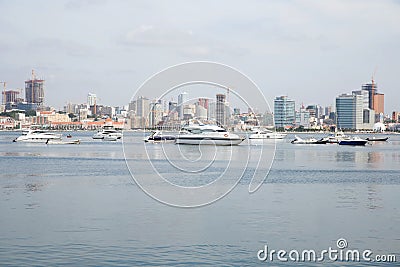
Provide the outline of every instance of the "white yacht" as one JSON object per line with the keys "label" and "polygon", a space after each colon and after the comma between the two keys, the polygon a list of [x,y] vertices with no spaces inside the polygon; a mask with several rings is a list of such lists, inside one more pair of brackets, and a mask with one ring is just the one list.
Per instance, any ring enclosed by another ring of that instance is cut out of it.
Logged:
{"label": "white yacht", "polygon": [[16,142],[28,142],[41,143],[45,143],[49,141],[49,140],[60,141],[61,139],[61,134],[58,134],[49,132],[42,130],[29,130],[28,132],[24,133],[13,141]]}
{"label": "white yacht", "polygon": [[264,129],[260,129],[255,131],[249,135],[249,139],[284,139],[287,135],[288,134],[276,132],[270,130]]}
{"label": "white yacht", "polygon": [[175,143],[177,144],[200,145],[198,144],[211,145],[238,145],[245,139],[236,134],[230,133],[222,127],[216,125],[200,124],[194,124],[183,127],[182,131],[176,136]]}
{"label": "white yacht", "polygon": [[102,130],[94,134],[92,138],[95,139],[105,139],[103,138],[110,139],[121,139],[122,137],[122,133],[118,131],[112,126],[104,126]]}

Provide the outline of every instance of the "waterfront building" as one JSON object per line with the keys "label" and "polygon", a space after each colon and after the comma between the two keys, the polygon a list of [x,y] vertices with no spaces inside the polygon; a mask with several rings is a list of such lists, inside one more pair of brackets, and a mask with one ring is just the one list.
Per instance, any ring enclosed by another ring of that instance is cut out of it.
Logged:
{"label": "waterfront building", "polygon": [[274,117],[275,125],[277,128],[289,126],[293,126],[295,122],[295,101],[291,99],[286,96],[279,96],[275,98],[274,103]]}
{"label": "waterfront building", "polygon": [[298,110],[296,113],[296,124],[297,126],[301,126],[307,129],[310,127],[310,112],[307,110],[303,108],[301,108],[299,112]]}
{"label": "waterfront building", "polygon": [[363,129],[363,99],[362,95],[356,94],[342,94],[337,97],[336,100],[337,127],[340,129],[355,129],[353,130]]}

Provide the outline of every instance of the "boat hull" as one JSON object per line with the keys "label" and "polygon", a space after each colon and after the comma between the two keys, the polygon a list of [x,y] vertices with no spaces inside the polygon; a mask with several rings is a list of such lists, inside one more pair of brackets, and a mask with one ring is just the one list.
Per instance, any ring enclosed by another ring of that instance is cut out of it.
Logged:
{"label": "boat hull", "polygon": [[243,138],[224,138],[208,137],[204,138],[192,137],[177,137],[175,141],[176,144],[191,145],[214,145],[227,146],[238,145],[245,139]]}
{"label": "boat hull", "polygon": [[389,138],[390,137],[381,138],[377,138],[371,137],[373,138],[366,138],[366,140],[371,141],[377,141],[384,142],[388,140]]}
{"label": "boat hull", "polygon": [[70,140],[66,141],[58,140],[49,140],[45,143],[47,144],[56,145],[61,145],[76,144],[80,144],[80,140],[78,139],[76,140]]}
{"label": "boat hull", "polygon": [[365,146],[368,141],[366,140],[342,140],[344,141],[340,141],[339,144],[340,145],[357,146]]}
{"label": "boat hull", "polygon": [[32,143],[46,143],[48,140],[61,141],[61,138],[21,138],[19,137],[13,141],[17,142]]}
{"label": "boat hull", "polygon": [[249,139],[284,139],[286,136],[286,134],[251,134],[249,137]]}

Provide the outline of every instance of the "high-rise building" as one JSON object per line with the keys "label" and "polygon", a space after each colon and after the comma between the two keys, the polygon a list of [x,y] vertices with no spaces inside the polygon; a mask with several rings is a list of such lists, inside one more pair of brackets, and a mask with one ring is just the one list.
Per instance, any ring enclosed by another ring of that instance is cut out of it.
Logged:
{"label": "high-rise building", "polygon": [[151,127],[156,127],[162,121],[163,117],[163,106],[161,100],[160,100],[156,102],[152,102],[150,105],[150,110],[149,123]]}
{"label": "high-rise building", "polygon": [[376,93],[373,98],[373,108],[377,114],[383,114],[384,112],[384,94],[380,93]]}
{"label": "high-rise building", "polygon": [[178,113],[179,119],[183,119],[184,115],[183,113],[184,105],[187,104],[188,97],[188,93],[186,92],[182,92],[182,93],[178,95],[178,104],[177,109],[178,107]]}
{"label": "high-rise building", "polygon": [[280,127],[292,126],[295,122],[295,101],[291,99],[286,96],[280,96],[275,98],[274,103],[274,116],[275,126],[279,128]]}
{"label": "high-rise building", "polygon": [[150,106],[150,102],[148,98],[141,96],[136,100],[136,110],[137,122],[138,127],[141,128],[148,127],[149,125]]}
{"label": "high-rise building", "polygon": [[209,107],[207,111],[207,116],[208,120],[216,120],[216,102],[210,102],[209,105]]}
{"label": "high-rise building", "polygon": [[226,125],[226,95],[224,94],[217,94],[216,97],[216,118],[217,124],[219,124],[223,126]]}
{"label": "high-rise building", "polygon": [[363,100],[363,109],[369,109],[370,107],[370,91],[368,90],[363,89],[359,90],[356,90],[352,91],[352,94],[355,95],[361,95]]}
{"label": "high-rise building", "polygon": [[306,129],[308,129],[310,126],[310,112],[307,110],[303,108],[301,108],[300,111],[296,112],[296,125],[304,127]]}
{"label": "high-rise building", "polygon": [[137,102],[136,100],[132,100],[129,104],[128,107],[128,111],[133,111],[134,113],[135,114],[136,114],[137,106]]}
{"label": "high-rise building", "polygon": [[38,107],[43,107],[44,101],[44,83],[45,81],[41,79],[37,79],[35,75],[34,71],[32,71],[32,79],[30,80],[25,81],[25,99],[27,103],[32,104],[37,104]]}
{"label": "high-rise building", "polygon": [[[206,120],[207,118],[207,109],[202,105],[200,105],[200,102],[196,104],[196,106],[195,111],[196,109],[195,117],[198,119],[202,120]],[[208,102],[207,105],[208,107]]]}
{"label": "high-rise building", "polygon": [[341,94],[336,99],[337,125],[338,129],[363,129],[364,125],[363,124],[364,120],[363,119],[363,99],[362,95],[354,94]]}
{"label": "high-rise building", "polygon": [[96,94],[90,93],[88,93],[87,98],[87,102],[88,106],[92,106],[96,105],[97,102],[97,98]]}
{"label": "high-rise building", "polygon": [[198,104],[203,107],[207,110],[209,106],[209,99],[207,98],[199,98],[198,100]]}
{"label": "high-rise building", "polygon": [[19,91],[12,90],[8,90],[1,93],[5,94],[4,95],[4,103],[9,103],[14,102],[12,103],[18,102],[19,98]]}
{"label": "high-rise building", "polygon": [[177,102],[170,101],[168,107],[168,111],[169,113],[174,112],[178,112],[177,107]]}
{"label": "high-rise building", "polygon": [[373,109],[374,103],[374,96],[377,90],[377,85],[374,81],[373,78],[371,82],[372,83],[367,83],[362,85],[362,90],[364,90],[368,91],[368,99],[369,107],[367,108]]}

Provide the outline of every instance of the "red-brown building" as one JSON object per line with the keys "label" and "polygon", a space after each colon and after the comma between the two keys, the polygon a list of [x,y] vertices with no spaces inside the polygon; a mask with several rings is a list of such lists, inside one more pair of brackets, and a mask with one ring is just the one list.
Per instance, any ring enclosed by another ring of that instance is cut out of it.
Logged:
{"label": "red-brown building", "polygon": [[384,113],[384,94],[380,93],[375,93],[373,97],[373,109],[374,109],[376,114]]}

